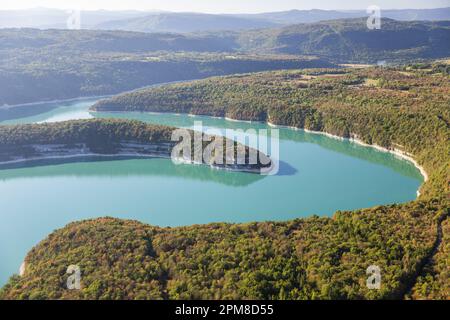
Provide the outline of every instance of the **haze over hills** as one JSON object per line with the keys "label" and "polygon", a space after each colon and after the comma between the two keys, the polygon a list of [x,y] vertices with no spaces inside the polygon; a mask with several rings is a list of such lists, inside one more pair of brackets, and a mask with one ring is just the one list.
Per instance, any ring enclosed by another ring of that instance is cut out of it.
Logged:
{"label": "haze over hills", "polygon": [[[23,10],[0,10],[0,28],[39,28],[44,29],[48,28],[67,29],[67,21],[71,12],[63,10],[42,8],[33,8],[35,9]],[[108,21],[122,19],[135,18],[149,14],[149,12],[133,11],[115,11],[100,10],[96,11],[83,11],[82,16],[82,20],[83,28],[91,28],[96,25]]]}
{"label": "haze over hills", "polygon": [[[275,23],[285,24],[311,23],[328,20],[356,18],[366,17],[369,15],[363,10],[340,11],[332,10],[322,10],[314,9],[312,10],[294,10],[278,12],[272,12],[259,14],[237,15],[243,17],[257,17],[261,19],[266,19]],[[450,19],[450,7],[448,8],[426,9],[410,9],[388,10],[382,10],[380,15],[384,18],[387,18],[404,21],[423,20],[446,20]]]}
{"label": "haze over hills", "polygon": [[[369,15],[363,10],[348,11],[316,10],[295,10],[254,14],[209,14],[182,12],[178,13],[171,12],[129,11],[109,11],[105,10],[93,11],[82,11],[81,18],[81,28],[89,29],[123,30],[145,32],[167,32],[182,33],[204,31],[231,30],[245,30],[290,25],[288,24],[313,23],[326,20],[344,19],[365,17]],[[64,10],[37,8],[36,9],[7,11],[0,11],[0,28],[13,28],[22,27],[46,29],[51,28],[63,29],[67,28],[67,20],[70,13]],[[382,17],[405,21],[422,20],[450,20],[450,6],[449,8],[427,9],[382,10]]]}
{"label": "haze over hills", "polygon": [[110,21],[95,26],[96,29],[137,31],[140,32],[165,32],[184,33],[204,31],[235,30],[258,29],[279,26],[279,23],[273,22],[269,19],[262,19],[258,17],[239,17],[231,15],[221,15],[194,13],[156,13],[141,17],[128,19],[124,20]]}

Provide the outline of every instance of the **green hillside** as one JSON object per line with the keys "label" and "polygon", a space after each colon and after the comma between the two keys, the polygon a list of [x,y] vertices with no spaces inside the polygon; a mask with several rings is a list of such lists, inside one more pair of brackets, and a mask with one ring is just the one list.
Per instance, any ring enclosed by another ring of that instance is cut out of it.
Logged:
{"label": "green hillside", "polygon": [[262,51],[289,54],[311,54],[337,62],[374,63],[385,61],[389,63],[393,63],[416,59],[430,59],[450,56],[450,21],[432,22],[417,21],[413,22],[404,22],[387,19],[381,19],[381,29],[370,30],[367,26],[367,18],[353,19],[327,21],[310,24],[302,24],[289,26],[279,29],[272,29],[244,32],[239,35],[238,41],[242,49],[250,51]]}
{"label": "green hillside", "polygon": [[[414,282],[422,263],[432,249],[436,236],[436,217],[449,212],[444,206],[432,201],[424,202],[420,201],[405,205],[386,206],[352,212],[337,213],[333,219],[316,217],[282,223],[256,223],[240,225],[216,224],[169,229],[153,227],[137,222],[109,218],[73,223],[55,232],[33,249],[26,258],[26,270],[23,277],[14,276],[0,293],[1,299],[350,299],[373,298],[402,298]],[[75,263],[80,266],[83,273],[81,290],[65,290],[67,266]],[[366,286],[366,268],[372,264],[378,265],[383,271],[383,285],[381,290],[369,290]]]}
{"label": "green hillside", "polygon": [[221,38],[155,34],[146,34],[123,32],[48,30],[24,29],[1,29],[0,34],[0,109],[5,104],[10,105],[50,100],[77,98],[83,96],[109,95],[159,83],[204,78],[211,76],[271,70],[317,67],[329,67],[334,65],[314,57],[306,57],[279,55],[239,54],[220,53],[219,51],[230,51],[226,38]]}

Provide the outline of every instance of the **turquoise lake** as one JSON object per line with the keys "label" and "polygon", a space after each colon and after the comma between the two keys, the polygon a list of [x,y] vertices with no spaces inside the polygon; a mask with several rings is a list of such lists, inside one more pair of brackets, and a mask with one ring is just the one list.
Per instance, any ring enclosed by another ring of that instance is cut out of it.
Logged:
{"label": "turquoise lake", "polygon": [[[26,253],[36,244],[54,230],[73,221],[104,216],[132,219],[159,226],[176,226],[220,222],[281,221],[314,215],[331,216],[336,210],[349,210],[413,200],[423,180],[419,172],[412,164],[393,155],[352,143],[298,130],[280,129],[280,172],[273,176],[263,176],[252,174],[216,170],[205,166],[189,165],[176,165],[166,159],[83,159],[78,162],[65,163],[57,162],[36,163],[18,168],[0,170],[0,285],[5,283],[12,274],[17,273]],[[0,120],[0,124],[49,122],[98,117],[111,117],[136,119],[152,123],[183,127],[192,127],[194,121],[203,121],[203,125],[211,128],[270,129],[267,125],[259,123],[231,122],[226,120],[206,117],[192,117],[185,115],[138,113],[91,113],[87,110],[97,100],[87,99],[68,102],[42,104],[30,107],[36,115],[24,114],[18,109],[13,120]]]}

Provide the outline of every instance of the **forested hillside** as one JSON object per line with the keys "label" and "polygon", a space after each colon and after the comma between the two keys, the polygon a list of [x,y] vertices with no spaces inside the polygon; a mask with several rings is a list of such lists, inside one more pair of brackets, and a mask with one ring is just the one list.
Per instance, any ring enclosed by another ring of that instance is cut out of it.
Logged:
{"label": "forested hillside", "polygon": [[408,298],[417,299],[421,299],[450,300],[450,223],[450,219],[446,219],[442,224],[441,235],[441,242],[440,242],[434,257],[431,258],[423,273],[421,274],[411,292],[408,296]]}
{"label": "forested hillside", "polygon": [[211,76],[271,70],[328,67],[337,66],[333,63],[395,63],[410,59],[429,59],[450,56],[450,22],[400,22],[384,18],[381,30],[368,30],[365,19],[349,19],[297,25],[280,28],[245,31],[212,32],[188,34],[138,33],[118,31],[13,29],[0,29],[0,106],[85,96],[113,94],[157,83],[204,78]]}
{"label": "forested hillside", "polygon": [[[0,29],[0,106],[59,99],[66,99],[84,96],[107,95],[121,92],[149,85],[166,82],[204,78],[209,76],[270,70],[333,66],[328,62],[312,57],[234,54],[218,53],[229,50],[226,39],[215,39],[211,37],[198,38],[194,36],[189,37],[176,35],[146,34],[119,32],[46,30],[24,29]],[[196,53],[184,51],[197,51]]]}
{"label": "forested hillside", "polygon": [[[325,299],[402,298],[409,285],[414,282],[422,262],[430,252],[436,237],[436,218],[448,213],[448,209],[434,201],[420,201],[405,205],[386,206],[352,212],[337,212],[333,219],[315,217],[282,223],[256,223],[236,225],[216,224],[178,228],[156,228],[137,222],[109,218],[73,223],[51,235],[32,250],[26,258],[26,270],[23,277],[15,276],[0,292],[1,299]],[[71,264],[78,264],[82,271],[82,290],[66,290],[64,286],[67,278],[66,269]],[[381,268],[383,279],[381,290],[369,290],[366,286],[366,268],[374,264]]]}
{"label": "forested hillside", "polygon": [[294,54],[312,54],[335,62],[376,63],[384,61],[388,63],[393,63],[418,59],[440,58],[450,56],[450,21],[432,22],[403,22],[387,19],[381,19],[381,29],[370,30],[367,26],[367,18],[354,19],[327,21],[317,23],[293,25],[278,29],[270,29],[244,32],[239,35],[238,41],[243,50],[272,52]]}
{"label": "forested hillside", "polygon": [[75,58],[71,55],[54,55],[49,51],[37,60],[35,55],[28,53],[34,57],[24,64],[11,61],[7,66],[1,67],[0,80],[0,113],[4,104],[10,105],[35,102],[114,94],[146,86],[163,83],[205,78],[210,76],[284,69],[291,69],[328,66],[332,64],[316,58],[300,57],[274,56],[213,54],[169,53],[123,54],[124,53],[92,55],[81,53]]}
{"label": "forested hillside", "polygon": [[[50,157],[55,158],[75,155],[80,156],[92,154],[101,155],[119,155],[124,153],[139,156],[172,158],[172,148],[180,141],[172,141],[172,133],[176,128],[158,125],[150,125],[139,121],[110,119],[92,119],[88,120],[78,120],[55,123],[33,124],[0,126],[0,163],[23,162],[34,158],[44,159]],[[270,169],[271,161],[262,153],[256,153],[255,162],[250,164],[250,147],[244,147],[237,142],[229,144],[226,139],[222,139],[222,160],[215,154],[201,160],[203,164],[225,169],[258,173],[264,168]],[[186,158],[188,154],[179,154],[184,160],[196,162],[194,144],[192,144],[190,158]],[[203,142],[203,147],[200,151],[202,155],[208,144],[215,139],[214,135],[208,138],[200,136]],[[244,150],[244,163],[238,163],[237,150]],[[194,140],[194,131],[190,130],[191,139]],[[235,156],[228,157],[231,154]]]}
{"label": "forested hillside", "polygon": [[[4,104],[17,104],[49,100],[74,98],[76,97],[113,94],[149,85],[166,82],[197,79],[211,76],[269,70],[333,66],[329,63],[313,57],[294,57],[290,56],[227,54],[216,52],[228,49],[224,44],[214,38],[203,40],[174,35],[151,35],[120,32],[41,30],[0,30],[0,106]],[[198,53],[181,52],[186,51],[203,51]]]}
{"label": "forested hillside", "polygon": [[0,153],[4,148],[13,146],[17,147],[25,145],[36,144],[72,144],[84,142],[101,145],[105,145],[122,140],[132,140],[140,142],[166,142],[171,141],[171,135],[174,128],[170,127],[146,124],[138,121],[91,119],[93,120],[78,120],[46,124],[33,124],[0,126]]}

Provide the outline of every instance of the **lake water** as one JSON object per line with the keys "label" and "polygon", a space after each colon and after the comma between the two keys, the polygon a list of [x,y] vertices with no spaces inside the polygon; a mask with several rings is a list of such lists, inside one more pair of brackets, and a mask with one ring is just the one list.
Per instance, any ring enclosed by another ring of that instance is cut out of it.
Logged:
{"label": "lake water", "polygon": [[[77,220],[106,216],[137,220],[158,226],[174,226],[220,222],[244,222],[274,220],[281,221],[314,215],[330,216],[337,210],[349,210],[413,200],[422,181],[420,173],[413,165],[390,154],[356,144],[298,130],[280,129],[280,172],[274,176],[261,176],[253,174],[215,170],[205,166],[187,165],[175,165],[168,159],[133,159],[123,160],[85,159],[79,162],[65,163],[36,163],[32,166],[0,170],[0,285],[5,283],[13,273],[17,273],[20,265],[29,249],[56,229]],[[43,104],[32,107],[38,115],[26,115],[14,120],[0,120],[0,124],[60,121],[98,117],[132,118],[152,123],[192,128],[194,121],[202,120],[205,126],[213,128],[268,129],[267,125],[258,123],[231,122],[226,120],[206,117],[192,117],[184,115],[136,113],[92,114],[87,110],[96,101],[87,99],[72,102]],[[20,110],[13,116],[21,117]]]}

